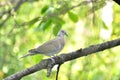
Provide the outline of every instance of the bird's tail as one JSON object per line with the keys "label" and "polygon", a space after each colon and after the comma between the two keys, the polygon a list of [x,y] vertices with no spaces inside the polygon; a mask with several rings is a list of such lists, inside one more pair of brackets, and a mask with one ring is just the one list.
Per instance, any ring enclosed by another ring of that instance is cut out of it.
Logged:
{"label": "bird's tail", "polygon": [[32,54],[28,53],[26,54],[19,58],[19,59],[24,58],[31,55]]}
{"label": "bird's tail", "polygon": [[21,57],[20,56],[20,60],[22,58],[28,57],[26,56],[31,56],[35,54],[36,54],[35,51],[35,49],[31,49],[30,51],[29,49],[29,52]]}

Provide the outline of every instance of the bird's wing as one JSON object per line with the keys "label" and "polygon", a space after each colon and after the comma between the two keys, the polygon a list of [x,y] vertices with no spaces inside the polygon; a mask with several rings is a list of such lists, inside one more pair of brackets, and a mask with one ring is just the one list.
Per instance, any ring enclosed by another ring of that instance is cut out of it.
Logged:
{"label": "bird's wing", "polygon": [[37,51],[44,54],[45,53],[50,53],[55,51],[59,49],[60,43],[59,38],[55,38],[55,39],[49,41],[45,43],[37,48],[36,47],[36,51]]}

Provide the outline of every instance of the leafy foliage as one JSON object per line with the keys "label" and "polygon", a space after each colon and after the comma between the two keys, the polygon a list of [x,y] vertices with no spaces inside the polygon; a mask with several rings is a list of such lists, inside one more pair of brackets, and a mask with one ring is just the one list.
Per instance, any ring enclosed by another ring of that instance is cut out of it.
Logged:
{"label": "leafy foliage", "polygon": [[78,21],[78,17],[75,13],[71,12],[68,12],[68,15],[70,19],[74,22],[77,22]]}
{"label": "leafy foliage", "polygon": [[[61,53],[65,53],[77,50],[78,49],[84,47],[86,47],[92,44],[101,43],[101,42],[117,38],[120,36],[120,28],[119,30],[120,22],[120,16],[119,18],[120,12],[120,6],[119,6],[111,1],[97,0],[91,0],[94,2],[88,2],[83,0],[11,0],[9,1],[5,0],[1,0],[0,5],[0,79],[2,79],[6,77],[23,69],[31,66],[37,63],[44,58],[48,58],[46,56],[42,55],[37,55],[25,58],[26,59],[21,60],[17,59],[21,56],[27,53],[28,50],[42,44],[50,39],[55,37],[60,29],[64,29],[68,32],[69,36],[66,40],[67,43],[64,49]],[[119,65],[120,61],[119,57],[120,57],[119,51],[120,53],[119,47],[117,47],[112,49],[101,52],[98,54],[85,57],[75,60],[71,61],[67,63],[63,64],[60,70],[59,80],[118,80],[120,75],[120,71],[119,73],[120,68]],[[55,76],[56,72],[54,69],[53,71],[50,78],[46,78],[46,71],[41,71],[29,76],[27,76],[21,80],[51,80],[55,79]],[[102,11],[105,7],[112,10],[110,13],[107,9],[105,13]],[[109,27],[106,22],[107,21],[108,21],[110,20],[113,22],[109,22]],[[102,18],[103,13],[107,15]],[[24,1],[20,4],[19,1],[20,1]],[[13,7],[17,9],[14,11]],[[21,6],[16,6],[18,5],[17,3]],[[112,15],[110,17],[109,14],[110,14]],[[112,17],[112,19],[109,18]],[[11,2],[14,1],[16,2]]]}

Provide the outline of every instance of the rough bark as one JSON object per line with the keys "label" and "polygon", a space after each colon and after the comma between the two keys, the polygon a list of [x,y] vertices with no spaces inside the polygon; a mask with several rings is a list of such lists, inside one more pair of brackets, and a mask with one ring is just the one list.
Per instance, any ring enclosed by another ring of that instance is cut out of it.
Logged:
{"label": "rough bark", "polygon": [[71,52],[66,54],[62,54],[58,56],[56,56],[51,59],[52,58],[45,59],[41,61],[37,64],[32,66],[33,67],[27,68],[25,69],[16,73],[5,78],[4,80],[19,80],[25,76],[26,76],[35,72],[39,71],[43,69],[47,69],[49,74],[50,74],[51,70],[54,65],[63,63],[69,61],[73,60],[74,59],[89,55],[97,52],[102,51],[107,49],[112,48],[116,46],[119,46],[120,44],[120,39],[115,39],[117,40],[108,41],[100,44],[94,45],[92,45],[86,48],[77,50],[78,51]]}

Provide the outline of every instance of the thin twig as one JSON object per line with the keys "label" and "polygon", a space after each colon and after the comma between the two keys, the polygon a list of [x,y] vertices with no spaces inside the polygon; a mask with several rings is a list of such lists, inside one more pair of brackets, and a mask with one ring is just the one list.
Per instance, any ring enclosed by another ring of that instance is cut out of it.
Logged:
{"label": "thin twig", "polygon": [[56,76],[56,80],[58,80],[58,76],[60,68],[62,64],[58,64]]}
{"label": "thin twig", "polygon": [[[7,13],[7,17],[0,23],[0,27],[2,27],[3,24],[9,19],[12,14],[11,13],[12,10],[14,10],[15,13],[19,8],[20,8],[21,4],[25,2],[27,0],[19,0],[15,7],[11,8],[13,9],[9,9],[10,10],[3,12],[6,13]],[[1,18],[4,14],[1,14],[3,15],[0,15]]]}

